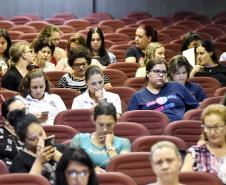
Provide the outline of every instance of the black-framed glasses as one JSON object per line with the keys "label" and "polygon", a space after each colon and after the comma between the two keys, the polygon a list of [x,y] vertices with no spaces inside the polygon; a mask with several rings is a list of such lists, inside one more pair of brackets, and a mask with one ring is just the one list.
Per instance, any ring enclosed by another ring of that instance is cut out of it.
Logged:
{"label": "black-framed glasses", "polygon": [[214,132],[221,132],[222,130],[225,126],[226,125],[218,125],[211,127],[210,127],[203,125],[202,128],[203,128],[205,132],[211,132],[212,129]]}
{"label": "black-framed glasses", "polygon": [[86,63],[79,63],[81,64],[77,63],[75,63],[74,62],[73,67],[81,68],[82,66],[84,68],[88,66],[88,64]]}
{"label": "black-framed glasses", "polygon": [[66,171],[66,174],[71,178],[77,178],[78,177],[83,178],[87,177],[87,176],[89,172],[89,170],[85,170],[78,172],[80,171],[72,170],[68,170],[70,171]]}
{"label": "black-framed glasses", "polygon": [[154,73],[154,74],[158,75],[163,74],[161,75],[165,76],[167,75],[167,71],[165,70],[159,70],[155,69],[157,70],[154,69],[149,71]]}

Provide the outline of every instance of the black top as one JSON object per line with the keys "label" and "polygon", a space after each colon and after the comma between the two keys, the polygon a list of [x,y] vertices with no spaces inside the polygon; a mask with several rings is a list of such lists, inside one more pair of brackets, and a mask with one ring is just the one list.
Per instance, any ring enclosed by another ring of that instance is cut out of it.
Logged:
{"label": "black top", "polygon": [[144,53],[140,50],[141,49],[135,46],[131,46],[133,47],[129,47],[126,54],[125,58],[131,57],[135,57],[136,59],[136,63],[139,63],[140,58],[143,58],[145,55],[145,53]]}
{"label": "black top", "polygon": [[23,77],[19,72],[15,66],[12,66],[5,74],[2,79],[1,86],[2,84],[2,87],[15,91],[18,91],[19,90],[19,86],[23,78]]}

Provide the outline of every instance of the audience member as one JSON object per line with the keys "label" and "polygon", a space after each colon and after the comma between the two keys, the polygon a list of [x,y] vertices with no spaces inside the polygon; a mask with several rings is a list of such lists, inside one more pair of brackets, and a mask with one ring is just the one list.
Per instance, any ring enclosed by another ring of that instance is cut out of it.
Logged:
{"label": "audience member", "polygon": [[196,61],[197,65],[194,66],[192,71],[191,72],[190,76],[192,77],[195,76],[205,76],[212,77],[216,79],[220,82],[222,86],[226,86],[226,66],[222,65],[218,63],[217,54],[216,56],[214,44],[210,41],[206,40],[202,41],[200,41],[200,45],[195,49],[196,53]]}
{"label": "audience member", "polygon": [[135,76],[138,77],[145,77],[146,75],[146,68],[147,62],[151,59],[165,59],[165,49],[163,45],[161,43],[157,42],[151,42],[147,47],[145,54],[144,61],[144,65],[139,68],[138,69]]}
{"label": "audience member", "polygon": [[105,102],[101,102],[95,106],[94,111],[94,123],[96,128],[95,132],[91,133],[81,133],[76,135],[72,140],[70,147],[75,148],[79,147],[85,150],[91,158],[93,162],[96,167],[96,173],[103,172],[107,166],[111,158],[117,155],[130,152],[131,146],[129,140],[125,138],[114,136],[114,129],[117,120],[117,116],[116,109],[112,103]]}
{"label": "audience member", "polygon": [[11,65],[10,67],[3,77],[2,80],[1,85],[2,83],[2,87],[12,90],[17,91],[19,90],[19,86],[22,80],[26,75],[28,71],[27,70],[27,66],[31,63],[33,62],[33,56],[32,51],[28,44],[24,42],[18,42],[14,44],[13,44],[11,48],[10,49],[10,56],[11,60],[10,61]]}
{"label": "audience member", "polygon": [[12,42],[10,37],[8,33],[5,29],[0,29],[0,61],[1,75],[4,75],[7,70],[9,66],[9,58],[10,60],[9,52],[10,47],[11,49]]}
{"label": "audience member", "polygon": [[[58,87],[63,88],[70,88],[75,89],[81,92],[82,93],[86,91],[87,87],[85,79],[85,72],[87,68],[91,63],[91,55],[87,49],[83,47],[78,47],[80,48],[72,49],[70,50],[68,56],[68,63],[70,67],[71,67],[73,71],[72,73],[68,73],[62,76],[58,82]],[[111,87],[111,85],[109,81],[109,79],[104,73],[104,88]]]}
{"label": "audience member", "polygon": [[49,83],[44,73],[41,69],[37,69],[29,72],[24,79],[20,89],[21,96],[25,99],[25,102],[29,112],[30,113],[34,114],[40,118],[47,124],[53,124],[54,119],[57,114],[62,111],[66,110],[66,107],[59,95],[53,94],[50,93]]}
{"label": "audience member", "polygon": [[91,28],[88,33],[87,36],[87,46],[91,53],[93,58],[96,59],[97,62],[94,61],[96,60],[92,60],[92,64],[94,64],[98,65],[101,69],[105,69],[107,65],[116,62],[116,57],[113,53],[106,50],[105,46],[104,37],[103,33],[101,29],[96,27],[97,28]]}
{"label": "audience member", "polygon": [[198,107],[198,103],[195,98],[194,98],[186,87],[178,83],[174,82],[166,82],[167,78],[167,66],[164,60],[160,59],[156,60],[153,59],[148,62],[146,68],[147,73],[146,77],[147,81],[147,87],[144,88],[135,93],[130,100],[128,110],[153,110],[160,111],[164,113],[169,117],[169,121],[181,120],[185,112],[190,109]]}
{"label": "audience member", "polygon": [[53,185],[55,174],[54,176],[56,166],[56,162],[59,161],[62,154],[52,145],[45,146],[44,141],[46,138],[46,134],[40,123],[39,119],[35,115],[31,114],[26,114],[20,111],[14,111],[14,117],[22,117],[18,123],[16,128],[16,132],[21,141],[24,142],[25,147],[14,159],[12,164],[10,168],[10,172],[15,173],[28,173],[38,175],[44,175]]}
{"label": "audience member", "polygon": [[168,141],[161,141],[156,143],[151,147],[150,160],[151,165],[154,172],[157,177],[156,183],[152,183],[148,185],[182,185],[179,181],[179,172],[182,162],[180,154],[178,149],[175,144],[172,143]]}
{"label": "audience member", "polygon": [[188,49],[192,48],[196,48],[200,43],[201,39],[197,33],[191,32],[186,33],[183,37],[183,41],[182,43],[181,52],[182,52]]}
{"label": "audience member", "polygon": [[224,184],[226,184],[226,126],[226,108],[224,105],[216,104],[212,104],[207,107],[203,112],[201,117],[202,123],[202,139],[204,139],[203,144],[199,144],[191,147],[188,150],[188,154],[186,155],[182,169],[182,171],[196,171],[207,172],[216,175],[221,179]]}
{"label": "audience member", "polygon": [[192,67],[186,58],[187,57],[185,57],[181,55],[176,55],[170,60],[169,64],[168,75],[170,80],[173,81],[180,83],[186,87],[196,99],[198,102],[202,102],[207,97],[204,90],[202,88],[199,84],[193,83],[188,81],[190,74],[189,76]]}
{"label": "audience member", "polygon": [[[67,51],[67,55],[71,49],[75,49],[82,46],[82,47],[86,47],[86,41],[83,34],[82,34],[78,32],[77,32],[70,36],[69,40],[68,38]],[[56,70],[60,70],[65,71],[69,73],[73,73],[73,71],[71,67],[69,66],[68,62],[68,58],[63,58],[57,63],[56,68]]]}
{"label": "audience member", "polygon": [[55,66],[54,64],[50,62],[54,52],[55,47],[46,40],[36,40],[33,44],[35,56],[35,60],[34,63],[45,72],[47,71],[51,71],[55,70]]}
{"label": "audience member", "polygon": [[151,42],[156,42],[158,41],[158,37],[157,33],[151,26],[147,25],[141,25],[137,28],[135,36],[135,42],[136,46],[133,46],[129,48],[126,54],[126,58],[125,61],[128,62],[138,63],[142,66],[144,62],[144,58],[146,49]]}
{"label": "audience member", "polygon": [[56,180],[55,185],[83,185],[98,185],[98,182],[93,163],[89,156],[88,155],[85,151],[79,148],[74,149],[70,148],[64,153],[57,165],[55,176],[56,176]]}
{"label": "audience member", "polygon": [[[21,110],[25,109],[25,105],[20,99],[13,97],[3,102],[1,108],[3,122],[3,126],[0,126],[0,159],[4,161],[7,166],[10,167],[14,158],[24,146],[22,142],[19,139],[15,132],[15,128],[17,124],[17,120],[14,122],[11,121],[10,118],[9,114],[13,111],[16,110]],[[9,120],[8,118],[9,116]]]}

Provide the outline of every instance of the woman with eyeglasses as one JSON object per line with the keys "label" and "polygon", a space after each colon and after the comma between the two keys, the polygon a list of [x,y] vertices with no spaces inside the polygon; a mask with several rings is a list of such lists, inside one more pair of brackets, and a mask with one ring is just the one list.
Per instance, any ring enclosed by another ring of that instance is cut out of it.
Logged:
{"label": "woman with eyeglasses", "polygon": [[204,140],[201,144],[196,145],[189,148],[183,164],[182,171],[197,171],[210,173],[216,175],[221,179],[224,184],[226,184],[226,106],[219,104],[212,104],[207,107],[202,113],[201,117],[202,123],[202,135],[201,139]]}
{"label": "woman with eyeglasses", "polygon": [[75,135],[71,142],[70,147],[75,148],[81,148],[89,155],[93,162],[96,167],[95,169],[97,173],[104,172],[111,158],[120,154],[127,153],[131,151],[131,145],[128,139],[115,136],[114,133],[114,128],[116,124],[117,120],[117,114],[115,106],[111,103],[110,103],[104,101],[97,104],[94,109],[93,119],[95,127],[95,131],[92,133],[82,133]]}
{"label": "woman with eyeglasses", "polygon": [[47,178],[52,185],[54,182],[55,174],[54,174],[56,166],[56,162],[59,161],[62,155],[55,147],[51,145],[45,146],[44,141],[47,137],[45,132],[41,125],[40,121],[35,115],[31,114],[26,114],[20,111],[15,111],[10,115],[12,116],[21,118],[16,127],[16,132],[21,141],[24,143],[25,147],[14,159],[12,164],[10,168],[10,173],[26,173],[38,175],[42,175]]}
{"label": "woman with eyeglasses", "polygon": [[[71,73],[67,73],[61,77],[59,81],[58,82],[58,87],[63,88],[71,88],[79,91],[82,93],[86,91],[87,87],[87,85],[85,79],[85,73],[86,69],[90,66],[91,62],[91,58],[92,58],[90,53],[86,48],[82,47],[78,47],[70,50],[68,56],[68,63],[71,68],[72,68],[72,72]],[[111,85],[109,81],[109,78],[104,74],[103,79],[104,77],[104,88],[111,87]]]}
{"label": "woman with eyeglasses", "polygon": [[186,87],[176,82],[166,82],[167,78],[167,65],[164,59],[152,59],[148,61],[146,68],[146,72],[147,86],[134,94],[130,100],[128,107],[128,110],[154,110],[165,113],[168,117],[170,122],[173,121],[182,119],[185,112],[190,109],[196,108],[198,107],[198,103],[195,98],[194,98]]}
{"label": "woman with eyeglasses", "polygon": [[10,55],[10,66],[8,70],[3,77],[1,83],[2,87],[15,91],[17,91],[19,90],[19,86],[22,80],[26,75],[28,71],[27,68],[28,65],[32,63],[33,63],[33,54],[31,49],[28,43],[24,42],[18,42],[14,44],[13,44],[9,51]]}
{"label": "woman with eyeglasses", "polygon": [[101,70],[98,66],[89,66],[85,72],[85,79],[87,86],[87,90],[82,94],[74,98],[72,105],[72,109],[87,109],[94,108],[95,105],[101,101],[105,101],[113,103],[116,108],[118,116],[122,115],[121,101],[119,95],[114,93],[109,92],[104,89],[104,79],[103,74]]}
{"label": "woman with eyeglasses", "polygon": [[93,163],[89,156],[88,155],[83,149],[77,148],[70,148],[64,152],[59,162],[58,162],[55,174],[56,178],[55,185],[84,185],[98,185],[98,182]]}

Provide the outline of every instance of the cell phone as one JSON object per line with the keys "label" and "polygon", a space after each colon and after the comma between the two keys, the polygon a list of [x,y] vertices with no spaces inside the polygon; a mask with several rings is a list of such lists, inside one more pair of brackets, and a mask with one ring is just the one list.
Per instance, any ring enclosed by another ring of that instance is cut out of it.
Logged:
{"label": "cell phone", "polygon": [[44,140],[44,143],[45,147],[50,146],[54,146],[54,144],[55,136],[53,135],[49,136]]}
{"label": "cell phone", "polygon": [[48,116],[49,112],[50,111],[43,111],[42,113],[41,111],[41,116]]}

